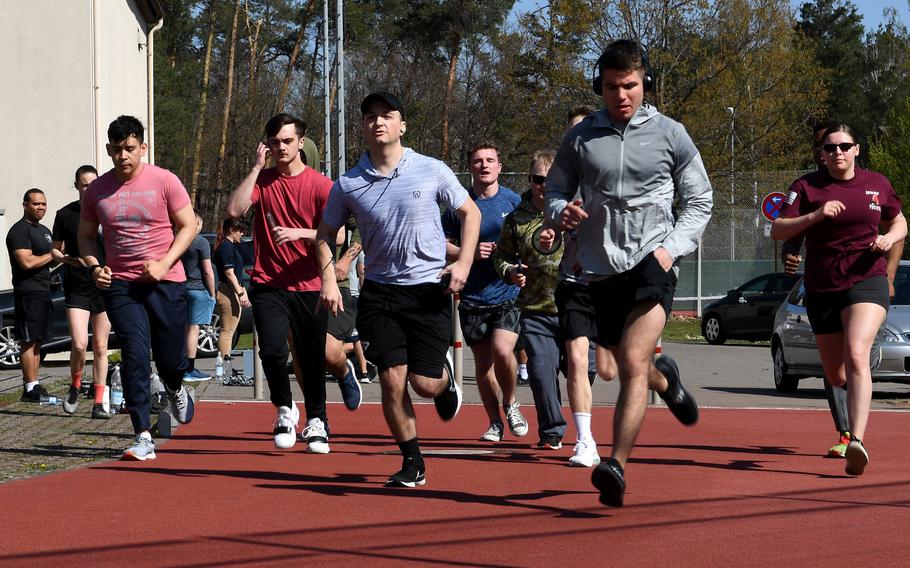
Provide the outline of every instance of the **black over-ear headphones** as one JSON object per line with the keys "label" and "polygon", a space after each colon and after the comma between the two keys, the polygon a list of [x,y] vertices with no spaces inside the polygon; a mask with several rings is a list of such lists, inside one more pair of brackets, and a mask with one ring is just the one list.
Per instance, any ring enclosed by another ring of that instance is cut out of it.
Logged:
{"label": "black over-ear headphones", "polygon": [[654,90],[654,81],[653,74],[647,54],[638,42],[628,39],[622,39],[613,42],[607,47],[598,59],[592,72],[592,90],[598,95],[602,95],[602,84],[601,67],[607,57],[612,54],[611,52],[618,48],[628,48],[632,43],[639,54],[644,72],[643,81],[643,85],[644,91],[648,92]]}

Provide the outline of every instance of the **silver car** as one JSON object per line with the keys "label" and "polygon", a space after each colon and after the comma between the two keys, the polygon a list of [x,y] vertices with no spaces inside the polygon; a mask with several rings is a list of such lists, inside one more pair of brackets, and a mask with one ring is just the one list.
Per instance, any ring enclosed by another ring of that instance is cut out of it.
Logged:
{"label": "silver car", "polygon": [[[798,389],[800,379],[810,377],[823,377],[823,371],[814,335],[810,327],[803,302],[805,292],[800,279],[776,312],[771,343],[774,383],[778,392],[793,393]],[[910,383],[910,261],[901,261],[894,282],[895,294],[888,312],[886,322],[879,331],[872,348],[871,363],[873,381]]]}

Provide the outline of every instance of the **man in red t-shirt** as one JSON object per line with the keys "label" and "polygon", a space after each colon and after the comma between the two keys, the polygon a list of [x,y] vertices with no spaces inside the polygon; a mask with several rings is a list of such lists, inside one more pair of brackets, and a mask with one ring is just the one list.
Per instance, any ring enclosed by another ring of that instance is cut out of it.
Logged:
{"label": "man in red t-shirt", "polygon": [[[293,400],[287,370],[289,330],[293,338],[294,356],[300,368],[307,422],[301,436],[307,441],[309,453],[329,453],[324,370],[327,312],[318,307],[321,285],[320,270],[314,248],[315,229],[319,225],[333,182],[305,164],[302,154],[306,124],[298,118],[285,113],[270,118],[265,127],[266,144],[258,144],[255,164],[248,175],[231,194],[228,205],[228,216],[241,217],[254,207],[253,231],[255,247],[255,263],[251,274],[254,321],[259,335],[259,348],[272,402],[278,410],[273,434],[276,447],[286,449],[295,445],[299,412]],[[358,408],[362,392],[354,375],[340,379],[348,408]],[[275,167],[264,169],[269,150],[275,161]]]}
{"label": "man in red t-shirt", "polygon": [[[131,116],[120,116],[109,126],[107,151],[115,167],[92,182],[83,194],[78,239],[79,249],[88,271],[98,288],[102,289],[108,316],[120,342],[122,357],[121,373],[124,395],[136,436],[136,442],[122,453],[125,460],[155,459],[154,443],[149,432],[151,409],[149,347],[153,353],[158,373],[165,384],[172,415],[180,423],[190,422],[195,414],[193,401],[182,384],[188,362],[185,343],[187,303],[184,271],[180,258],[195,236],[195,216],[186,190],[174,173],[140,161],[147,151],[142,122]],[[100,266],[97,239],[99,225],[103,228],[106,266]]]}

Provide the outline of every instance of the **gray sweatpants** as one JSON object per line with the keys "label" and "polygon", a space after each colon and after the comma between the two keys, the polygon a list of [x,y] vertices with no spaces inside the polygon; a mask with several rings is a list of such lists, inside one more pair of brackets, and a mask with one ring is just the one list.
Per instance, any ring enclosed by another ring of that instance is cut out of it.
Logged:
{"label": "gray sweatpants", "polygon": [[528,375],[537,414],[539,436],[552,435],[563,437],[566,429],[566,422],[561,411],[561,396],[558,381],[560,350],[558,335],[559,327],[558,316],[533,312],[522,312],[520,324],[525,348],[528,358]]}

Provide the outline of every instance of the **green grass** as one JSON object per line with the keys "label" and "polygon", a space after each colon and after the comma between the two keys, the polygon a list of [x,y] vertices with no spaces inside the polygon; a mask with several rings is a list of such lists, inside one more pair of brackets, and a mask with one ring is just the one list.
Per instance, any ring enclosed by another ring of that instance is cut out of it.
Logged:
{"label": "green grass", "polygon": [[253,334],[251,333],[240,335],[240,336],[236,345],[233,349],[242,350],[252,349],[253,345]]}

